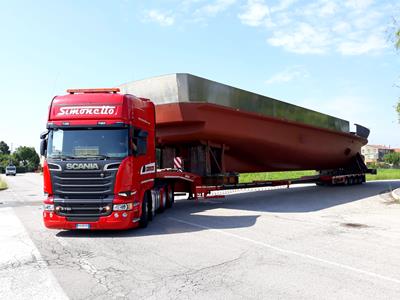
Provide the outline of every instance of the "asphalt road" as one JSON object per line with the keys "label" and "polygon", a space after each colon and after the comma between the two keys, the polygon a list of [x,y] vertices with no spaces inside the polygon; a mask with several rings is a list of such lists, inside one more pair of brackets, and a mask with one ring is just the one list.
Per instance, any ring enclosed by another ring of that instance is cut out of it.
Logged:
{"label": "asphalt road", "polygon": [[309,185],[259,192],[232,194],[223,199],[208,200],[204,202],[178,201],[173,208],[156,217],[148,228],[121,232],[98,232],[46,230],[42,224],[40,202],[42,198],[41,175],[27,174],[6,178],[10,188],[0,192],[0,286],[0,299],[108,299],[112,298],[145,299],[331,299],[398,299],[400,294],[400,204],[395,204],[388,191],[400,187],[400,181],[370,182],[361,186],[339,187],[320,187]]}

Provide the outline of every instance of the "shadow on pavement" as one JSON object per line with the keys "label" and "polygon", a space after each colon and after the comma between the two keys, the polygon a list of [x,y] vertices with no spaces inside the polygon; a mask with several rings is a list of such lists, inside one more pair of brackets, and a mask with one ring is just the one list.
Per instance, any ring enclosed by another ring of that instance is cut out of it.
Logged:
{"label": "shadow on pavement", "polygon": [[[180,200],[175,203],[173,209],[165,211],[163,214],[157,215],[153,222],[145,229],[136,229],[124,231],[61,231],[56,235],[60,237],[87,238],[108,238],[135,237],[195,232],[207,229],[222,229],[243,228],[253,226],[260,215],[256,212],[287,213],[305,213],[312,212],[378,195],[400,187],[400,181],[377,181],[355,186],[316,187],[312,185],[287,189],[286,188],[273,190],[243,193],[230,195],[225,199],[220,199],[213,201],[192,201]],[[221,209],[249,211],[251,215],[216,215],[211,211]]]}

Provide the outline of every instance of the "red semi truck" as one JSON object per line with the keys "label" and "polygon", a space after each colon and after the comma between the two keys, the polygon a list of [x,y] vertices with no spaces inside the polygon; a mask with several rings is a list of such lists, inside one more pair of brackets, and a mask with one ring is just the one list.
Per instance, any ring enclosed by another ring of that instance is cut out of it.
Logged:
{"label": "red semi truck", "polygon": [[[330,129],[322,130],[311,125],[297,124],[305,133],[313,130],[331,137],[335,134],[343,141],[343,150],[337,151],[338,159],[348,159],[343,167],[320,170],[320,175],[291,180],[269,181],[260,181],[248,183],[239,183],[238,174],[229,169],[237,161],[225,159],[233,152],[235,146],[229,146],[228,141],[219,145],[215,134],[210,133],[210,141],[205,134],[200,134],[204,127],[192,125],[199,120],[179,119],[169,104],[156,105],[148,99],[120,93],[118,87],[109,89],[84,89],[68,90],[66,95],[54,97],[50,106],[46,132],[41,135],[41,154],[46,158],[43,165],[44,191],[47,197],[44,201],[43,219],[46,227],[58,229],[126,229],[138,227],[146,227],[155,214],[173,206],[175,192],[188,193],[192,198],[208,197],[212,191],[293,184],[297,183],[336,184],[359,184],[365,181],[365,174],[375,171],[366,168],[359,153],[354,153],[354,149],[366,143],[366,137],[353,133],[335,133]],[[292,122],[266,117],[265,122],[278,122],[282,128],[297,125]],[[302,166],[283,166],[282,169],[298,169]],[[235,109],[221,115],[235,114],[239,111]],[[212,111],[217,105],[212,104],[206,111]],[[193,137],[202,136],[199,140],[193,142]],[[249,113],[243,111],[243,115],[247,118]],[[229,124],[233,130],[235,124]],[[181,142],[177,142],[181,133]],[[258,121],[261,116],[255,116]],[[310,158],[310,164],[315,162]],[[191,113],[190,118],[196,117]],[[168,122],[167,116],[172,117]],[[297,142],[304,144],[303,140]]]}

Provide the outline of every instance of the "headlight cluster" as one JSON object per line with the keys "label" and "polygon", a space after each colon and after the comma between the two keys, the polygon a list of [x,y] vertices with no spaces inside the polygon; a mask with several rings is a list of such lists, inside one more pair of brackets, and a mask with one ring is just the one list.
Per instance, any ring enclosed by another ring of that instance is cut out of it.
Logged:
{"label": "headlight cluster", "polygon": [[43,210],[46,211],[54,211],[54,204],[44,204],[43,206]]}
{"label": "headlight cluster", "polygon": [[113,210],[115,211],[119,211],[132,210],[133,206],[133,203],[126,203],[124,204],[114,204],[113,206]]}

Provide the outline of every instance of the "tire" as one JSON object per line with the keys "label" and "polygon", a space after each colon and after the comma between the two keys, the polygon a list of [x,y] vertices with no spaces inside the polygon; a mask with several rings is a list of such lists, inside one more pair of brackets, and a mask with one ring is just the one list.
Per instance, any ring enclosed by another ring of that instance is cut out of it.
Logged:
{"label": "tire", "polygon": [[167,186],[167,202],[166,206],[167,208],[171,208],[173,206],[174,202],[174,188],[172,184]]}
{"label": "tire", "polygon": [[168,200],[167,197],[167,186],[165,186],[163,187],[163,191],[160,201],[160,206],[158,210],[159,213],[163,213],[164,212],[167,205]]}
{"label": "tire", "polygon": [[353,181],[351,177],[349,177],[348,180],[348,185],[352,185],[353,183]]}
{"label": "tire", "polygon": [[148,217],[149,221],[152,221],[154,219],[156,212],[156,210],[153,210],[153,201],[152,197],[153,197],[152,193],[149,192],[148,203]]}
{"label": "tire", "polygon": [[143,198],[141,215],[139,221],[139,225],[141,228],[145,228],[148,226],[149,220],[149,203],[147,194],[146,192]]}

